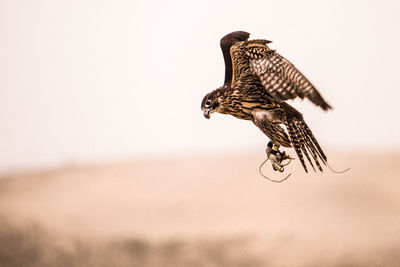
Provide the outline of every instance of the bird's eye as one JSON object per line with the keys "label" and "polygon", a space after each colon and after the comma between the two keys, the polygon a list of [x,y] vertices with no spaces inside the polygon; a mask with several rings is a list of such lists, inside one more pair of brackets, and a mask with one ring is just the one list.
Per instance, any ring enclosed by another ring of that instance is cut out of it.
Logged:
{"label": "bird's eye", "polygon": [[210,107],[211,105],[211,100],[207,100],[205,104],[206,107]]}

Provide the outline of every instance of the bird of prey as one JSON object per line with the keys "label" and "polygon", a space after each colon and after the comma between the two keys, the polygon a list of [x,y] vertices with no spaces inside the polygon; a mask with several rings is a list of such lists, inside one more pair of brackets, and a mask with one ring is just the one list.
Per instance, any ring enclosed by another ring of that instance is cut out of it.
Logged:
{"label": "bird of prey", "polygon": [[[221,39],[220,43],[225,63],[225,78],[223,86],[207,94],[202,100],[201,108],[205,117],[209,119],[211,114],[215,112],[232,115],[237,118],[251,121],[276,144],[286,147],[293,147],[306,172],[308,172],[304,157],[305,156],[314,170],[313,160],[321,172],[323,171],[319,160],[327,165],[327,158],[310,129],[305,122],[301,113],[284,101],[298,97],[302,99],[306,98],[325,111],[331,109],[331,107],[306,77],[290,62],[274,50],[270,49],[268,45],[272,41],[264,40],[248,40],[250,34],[243,31],[237,31],[226,35]],[[286,130],[282,126],[286,126]]]}

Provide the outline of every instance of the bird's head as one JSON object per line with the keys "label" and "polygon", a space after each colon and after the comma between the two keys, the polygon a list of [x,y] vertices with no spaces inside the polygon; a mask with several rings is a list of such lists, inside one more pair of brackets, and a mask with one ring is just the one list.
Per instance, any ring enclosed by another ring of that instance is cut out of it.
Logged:
{"label": "bird's head", "polygon": [[203,99],[201,104],[201,108],[203,112],[203,114],[205,118],[209,119],[211,114],[215,112],[218,112],[218,110],[220,103],[220,93],[218,89],[207,94]]}

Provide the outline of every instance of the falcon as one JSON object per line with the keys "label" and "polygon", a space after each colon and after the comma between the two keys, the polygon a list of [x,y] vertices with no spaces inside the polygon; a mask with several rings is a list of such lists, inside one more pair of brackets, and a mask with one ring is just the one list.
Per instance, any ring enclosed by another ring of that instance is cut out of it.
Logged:
{"label": "falcon", "polygon": [[304,158],[305,156],[315,172],[314,162],[320,171],[323,172],[320,161],[326,166],[327,158],[310,129],[305,122],[301,113],[285,101],[298,98],[302,99],[306,98],[326,112],[331,107],[307,78],[290,62],[274,50],[270,49],[268,45],[272,41],[264,40],[248,40],[250,34],[243,31],[237,31],[226,35],[221,39],[220,44],[223,54],[225,65],[225,78],[223,86],[207,94],[202,100],[201,108],[205,117],[209,119],[211,114],[215,112],[231,115],[239,119],[250,120],[275,144],[285,147],[293,147],[305,171],[308,172]]}

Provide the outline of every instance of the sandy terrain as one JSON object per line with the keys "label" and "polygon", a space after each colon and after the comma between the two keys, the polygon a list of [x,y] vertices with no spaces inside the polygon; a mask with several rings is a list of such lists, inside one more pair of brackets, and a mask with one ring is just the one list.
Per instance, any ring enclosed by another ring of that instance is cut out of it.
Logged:
{"label": "sandy terrain", "polygon": [[[285,171],[293,173],[291,178],[282,184],[270,183],[259,175],[258,168],[264,157],[264,153],[249,151],[240,154],[145,160],[101,165],[68,167],[20,174],[6,175],[0,179],[0,241],[0,266],[7,266],[122,266],[346,266],[400,266],[400,153],[375,155],[366,153],[337,153],[330,156],[331,165],[337,169],[352,168],[349,172],[339,175],[327,171],[323,174],[305,174],[296,159]],[[276,178],[271,169],[267,168],[264,172]]]}

